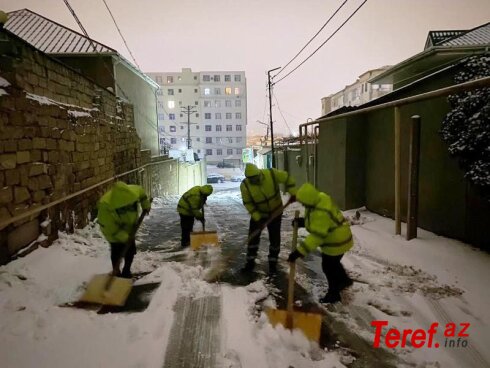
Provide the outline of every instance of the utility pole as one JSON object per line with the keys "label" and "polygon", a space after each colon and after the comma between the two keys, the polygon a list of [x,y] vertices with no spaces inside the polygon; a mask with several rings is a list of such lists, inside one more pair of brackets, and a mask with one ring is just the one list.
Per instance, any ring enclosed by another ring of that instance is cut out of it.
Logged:
{"label": "utility pole", "polygon": [[191,144],[190,129],[191,121],[190,123],[190,118],[191,114],[193,114],[197,112],[194,108],[194,106],[191,106],[189,105],[185,107],[181,107],[182,112],[187,115],[187,148],[190,149],[191,149]]}
{"label": "utility pole", "polygon": [[267,71],[268,73],[268,82],[269,100],[270,120],[271,141],[272,162],[272,168],[276,168],[275,154],[274,149],[274,139],[273,128],[272,107],[272,88],[273,84],[271,81],[271,72],[272,72],[281,68],[282,67],[278,67]]}

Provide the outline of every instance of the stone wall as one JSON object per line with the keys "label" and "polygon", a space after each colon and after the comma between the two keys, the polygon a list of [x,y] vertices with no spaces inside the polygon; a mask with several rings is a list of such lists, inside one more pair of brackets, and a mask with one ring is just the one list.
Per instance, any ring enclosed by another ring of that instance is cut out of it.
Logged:
{"label": "stone wall", "polygon": [[[136,168],[144,164],[140,150],[141,142],[135,131],[132,106],[117,99],[113,93],[103,89],[73,70],[40,52],[8,32],[0,29],[0,116],[0,224],[11,218],[96,184],[119,174]],[[85,224],[97,201],[110,182],[82,195],[7,226],[0,226],[0,264],[6,262],[19,250],[37,239],[50,241],[56,238],[58,229],[71,229]],[[136,173],[120,179],[128,182],[139,182],[140,176]],[[45,237],[38,238],[43,230]]]}

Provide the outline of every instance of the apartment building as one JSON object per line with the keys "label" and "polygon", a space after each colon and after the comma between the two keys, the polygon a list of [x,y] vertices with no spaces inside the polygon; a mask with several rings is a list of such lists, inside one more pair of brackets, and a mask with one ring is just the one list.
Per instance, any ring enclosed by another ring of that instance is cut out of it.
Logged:
{"label": "apartment building", "polygon": [[[206,157],[209,164],[224,162],[237,164],[241,163],[242,150],[246,145],[247,103],[246,80],[244,71],[210,71],[194,72],[189,68],[183,68],[181,72],[158,72],[146,73],[162,87],[157,93],[157,107],[160,147],[163,152],[172,149],[185,150],[189,145],[200,158]],[[190,108],[191,114],[186,114]]]}
{"label": "apartment building", "polygon": [[370,79],[382,73],[391,67],[389,66],[385,66],[380,68],[369,70],[359,76],[357,80],[340,91],[327,97],[322,98],[322,116],[345,106],[358,106],[384,95],[392,91],[392,85],[388,84],[373,84],[369,83]]}

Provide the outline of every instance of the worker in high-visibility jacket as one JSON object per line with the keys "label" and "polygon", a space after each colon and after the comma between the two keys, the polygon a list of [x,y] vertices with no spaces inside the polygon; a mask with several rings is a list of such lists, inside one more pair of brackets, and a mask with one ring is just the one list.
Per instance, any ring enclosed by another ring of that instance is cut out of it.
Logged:
{"label": "worker in high-visibility jacket", "polygon": [[[142,187],[138,185],[129,185],[118,180],[101,198],[98,204],[98,222],[105,238],[110,243],[111,251],[111,259],[113,270],[113,275],[131,279],[131,267],[136,251],[135,238],[139,217],[147,214],[151,208],[151,203],[147,195]],[[121,274],[120,270],[120,264],[123,257],[124,259],[124,266]]]}
{"label": "worker in high-visibility jacket", "polygon": [[[347,274],[341,262],[343,255],[353,247],[353,239],[349,223],[344,217],[342,213],[327,194],[319,191],[311,184],[306,183],[297,190],[296,200],[305,206],[305,217],[298,219],[298,227],[305,227],[309,234],[300,244],[297,249],[290,254],[288,260],[290,262],[294,262],[297,258],[305,256],[319,247],[322,253],[322,269],[326,276],[329,288],[327,294],[319,300],[323,303],[334,303],[341,300],[340,291],[349,286],[352,285],[352,281]],[[294,226],[295,220],[292,221]]]}
{"label": "worker in high-visibility jacket", "polygon": [[281,239],[280,238],[281,222],[282,218],[283,204],[280,192],[279,184],[285,184],[285,189],[291,196],[289,201],[294,202],[294,196],[296,192],[295,182],[294,178],[285,171],[274,169],[258,169],[255,165],[248,163],[245,169],[245,177],[240,186],[243,203],[251,216],[249,227],[249,234],[247,250],[247,260],[243,271],[250,271],[254,269],[262,230],[267,226],[268,230],[270,243],[268,261],[269,259],[269,272],[273,273],[276,271]]}
{"label": "worker in high-visibility jacket", "polygon": [[190,234],[193,230],[194,223],[195,219],[199,220],[204,226],[205,222],[203,207],[207,200],[207,197],[212,194],[214,188],[210,185],[206,185],[202,186],[195,186],[193,187],[183,194],[178,203],[177,210],[180,216],[181,222],[181,246],[185,247],[190,245]]}

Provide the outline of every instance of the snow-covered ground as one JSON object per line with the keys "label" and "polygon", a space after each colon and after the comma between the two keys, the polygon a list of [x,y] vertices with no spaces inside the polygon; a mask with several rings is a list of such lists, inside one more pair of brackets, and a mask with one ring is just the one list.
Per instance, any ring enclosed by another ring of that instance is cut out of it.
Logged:
{"label": "snow-covered ground", "polygon": [[[348,272],[358,280],[344,295],[345,304],[323,310],[326,329],[338,340],[327,349],[309,342],[297,331],[291,332],[270,326],[261,307],[264,303],[275,306],[274,291],[269,280],[260,276],[247,285],[240,286],[226,281],[207,283],[209,273],[223,266],[229,254],[243,255],[244,249],[235,250],[237,242],[246,237],[247,216],[241,205],[238,191],[226,190],[209,197],[208,223],[218,229],[223,243],[222,248],[205,250],[197,254],[187,249],[179,249],[178,221],[175,214],[176,198],[159,199],[139,234],[140,250],[136,255],[133,272],[151,272],[135,282],[135,288],[156,285],[153,289],[139,296],[148,304],[147,308],[137,312],[98,314],[94,311],[60,307],[62,303],[77,300],[91,275],[110,271],[109,251],[96,226],[92,225],[71,235],[60,234],[60,239],[48,249],[43,248],[0,268],[0,359],[2,368],[43,367],[172,367],[177,360],[181,367],[206,366],[242,368],[376,366],[421,367],[489,367],[490,353],[486,347],[490,337],[488,308],[490,295],[485,281],[490,280],[490,255],[462,243],[419,230],[419,238],[408,242],[393,234],[393,221],[362,210],[358,225],[352,226],[357,245],[342,260]],[[431,323],[470,323],[467,348],[444,348],[441,327],[435,337],[442,347],[417,349],[410,347],[382,350],[373,348],[374,329],[371,320],[388,320],[390,327],[428,330]],[[320,268],[320,257],[315,253],[299,263],[297,280],[314,301],[326,291],[327,285]],[[296,204],[286,214],[283,223],[283,242],[281,270],[287,270],[286,260],[291,228],[289,223]],[[153,248],[143,247],[153,233]],[[193,326],[203,334],[191,338]],[[183,343],[188,343],[187,358],[184,350]],[[379,359],[386,355],[386,361],[379,363]],[[179,332],[179,325],[187,330]]]}

